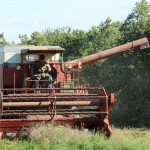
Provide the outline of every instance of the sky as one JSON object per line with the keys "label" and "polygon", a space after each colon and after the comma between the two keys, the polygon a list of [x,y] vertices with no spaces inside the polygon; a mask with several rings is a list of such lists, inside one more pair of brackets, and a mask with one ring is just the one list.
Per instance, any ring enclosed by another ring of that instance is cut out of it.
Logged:
{"label": "sky", "polygon": [[60,28],[65,27],[70,27],[74,29],[78,29],[89,30],[93,26],[98,26],[101,22],[106,20],[108,17],[112,19],[113,22],[117,20],[121,21],[125,20],[129,13],[131,13],[136,3],[141,0],[0,0],[0,33],[4,33],[4,36],[7,41],[11,43],[12,41],[19,42],[19,34],[26,34],[30,37],[31,34],[35,31],[41,32],[47,28],[52,29]]}

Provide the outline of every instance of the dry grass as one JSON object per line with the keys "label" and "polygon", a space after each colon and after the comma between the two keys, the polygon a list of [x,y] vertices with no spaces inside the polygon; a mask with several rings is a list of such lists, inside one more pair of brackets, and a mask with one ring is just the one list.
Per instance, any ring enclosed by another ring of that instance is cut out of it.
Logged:
{"label": "dry grass", "polygon": [[117,128],[113,128],[113,131],[112,136],[109,141],[113,147],[114,147],[119,150],[120,148],[124,147],[124,149],[135,150],[135,149],[138,150],[150,150],[150,129],[140,128],[125,128],[121,129]]}
{"label": "dry grass", "polygon": [[145,141],[150,142],[150,129],[142,128],[125,128],[121,129],[117,128],[113,128],[112,131],[113,131],[112,136],[110,140],[115,141],[120,141],[126,138],[127,137],[131,139],[133,138],[134,139]]}
{"label": "dry grass", "polygon": [[37,141],[48,144],[54,144],[64,142],[68,144],[74,144],[78,142],[79,141],[83,141],[88,139],[88,138],[92,135],[84,133],[83,131],[79,131],[78,129],[72,129],[68,126],[63,126],[59,125],[55,126],[51,124],[41,124],[32,127],[25,131],[27,132],[24,133],[23,131],[21,135],[22,138],[26,137],[25,138],[30,140]]}

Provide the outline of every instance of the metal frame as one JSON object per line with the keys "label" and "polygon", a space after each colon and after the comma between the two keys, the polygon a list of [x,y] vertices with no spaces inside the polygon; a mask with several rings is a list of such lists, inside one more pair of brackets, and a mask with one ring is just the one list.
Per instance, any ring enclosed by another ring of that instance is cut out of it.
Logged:
{"label": "metal frame", "polygon": [[[79,128],[84,125],[84,128],[98,128],[105,132],[106,136],[110,137],[111,133],[111,128],[108,119],[108,115],[110,108],[113,104],[114,96],[112,95],[110,100],[107,95],[104,88],[72,88],[71,90],[74,90],[74,93],[57,93],[56,91],[62,90],[62,88],[48,89],[47,88],[35,89],[22,88],[20,89],[1,89],[1,94],[0,117],[1,115],[0,124],[0,129],[3,133],[3,137],[5,137],[7,132],[14,131],[20,132],[21,128],[25,126],[29,126],[38,122],[44,121],[48,123],[61,124],[68,125]],[[93,93],[95,90],[100,92],[97,94],[93,94],[81,93],[83,92],[78,93],[79,90],[84,91],[88,91],[89,93]],[[33,93],[34,90],[39,90],[41,93]],[[46,94],[41,92],[47,90]],[[65,90],[69,90],[71,88],[65,89]],[[3,96],[2,93],[6,93]]]}

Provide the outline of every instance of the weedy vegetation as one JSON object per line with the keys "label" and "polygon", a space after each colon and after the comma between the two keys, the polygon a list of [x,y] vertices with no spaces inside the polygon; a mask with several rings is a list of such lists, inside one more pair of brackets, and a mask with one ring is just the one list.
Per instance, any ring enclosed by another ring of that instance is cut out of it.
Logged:
{"label": "weedy vegetation", "polygon": [[113,127],[113,133],[110,139],[106,138],[103,134],[98,134],[100,133],[93,134],[93,132],[89,131],[80,131],[76,129],[71,129],[70,127],[66,126],[54,126],[50,124],[46,125],[42,124],[37,126],[26,129],[25,129],[21,132],[20,137],[19,139],[11,140],[6,139],[1,141],[0,142],[0,149],[5,150],[59,150],[102,150],[100,149],[107,150],[150,150],[150,130],[142,128],[143,129],[128,128],[130,129],[126,128],[120,129]]}

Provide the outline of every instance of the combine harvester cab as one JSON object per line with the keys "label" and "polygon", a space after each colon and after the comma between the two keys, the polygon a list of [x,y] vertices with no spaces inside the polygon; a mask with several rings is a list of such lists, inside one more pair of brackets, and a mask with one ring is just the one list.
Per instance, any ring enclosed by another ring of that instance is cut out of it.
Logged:
{"label": "combine harvester cab", "polygon": [[[148,46],[148,40],[144,38],[133,42],[126,44],[107,50],[85,57],[68,62],[63,62],[61,57],[64,50],[63,48],[56,46],[13,46],[0,47],[0,132],[2,135],[2,137],[6,137],[7,133],[11,132],[15,132],[17,137],[22,127],[30,126],[37,123],[42,122],[65,125],[69,125],[75,128],[83,129],[83,128],[99,130],[103,132],[108,138],[111,134],[111,129],[108,118],[108,114],[113,106],[114,102],[114,94],[107,95],[104,87],[100,88],[94,87],[90,87],[87,85],[80,85],[80,74],[82,65],[94,62],[111,56],[120,53],[127,51],[134,48],[144,47],[144,48]],[[52,88],[48,88],[47,86],[48,80],[40,80],[39,84],[39,88],[33,88],[33,83],[35,80],[32,75],[32,70],[35,60],[36,62],[41,54],[45,56],[45,60],[52,67],[50,74],[52,77]]]}

